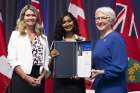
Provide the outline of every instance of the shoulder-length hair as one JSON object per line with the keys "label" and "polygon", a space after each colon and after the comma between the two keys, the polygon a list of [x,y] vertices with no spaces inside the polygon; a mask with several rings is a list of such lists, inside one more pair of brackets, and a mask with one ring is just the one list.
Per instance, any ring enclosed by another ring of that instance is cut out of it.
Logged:
{"label": "shoulder-length hair", "polygon": [[37,20],[35,26],[35,33],[39,36],[40,34],[41,36],[43,32],[43,28],[41,24],[41,19],[39,13],[36,8],[31,5],[25,5],[24,9],[23,7],[20,13],[20,15],[17,21],[16,30],[18,30],[19,31],[21,35],[25,35],[26,34],[25,29],[26,29],[26,25],[24,20],[25,12],[28,10],[30,10],[34,12],[37,18]]}
{"label": "shoulder-length hair", "polygon": [[66,32],[64,28],[62,26],[63,22],[63,18],[66,16],[68,16],[73,20],[74,24],[74,29],[73,30],[74,34],[75,34],[79,35],[78,27],[77,20],[70,12],[67,12],[60,18],[61,19],[57,21],[56,25],[56,29],[54,37],[54,40],[63,40],[63,37],[65,37]]}

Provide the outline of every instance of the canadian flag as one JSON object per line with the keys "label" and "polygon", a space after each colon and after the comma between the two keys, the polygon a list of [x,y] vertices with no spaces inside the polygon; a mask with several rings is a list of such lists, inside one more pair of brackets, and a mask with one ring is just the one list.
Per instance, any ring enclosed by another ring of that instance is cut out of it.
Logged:
{"label": "canadian flag", "polygon": [[9,85],[13,70],[11,69],[9,64],[8,63],[6,58],[7,54],[7,50],[5,37],[4,26],[3,24],[1,12],[0,13],[0,93],[5,93],[6,90],[8,86]]}
{"label": "canadian flag", "polygon": [[[87,27],[87,24],[85,16],[84,9],[83,0],[71,0],[70,3],[68,10],[68,12],[72,13],[77,19],[77,21],[79,29],[81,36],[85,37],[87,41],[88,39],[89,41],[89,35]],[[92,81],[87,79],[86,81],[85,79],[85,83],[86,89],[91,89]]]}
{"label": "canadian flag", "polygon": [[88,39],[89,41],[89,36],[87,27],[87,23],[85,17],[84,8],[83,4],[83,0],[71,0],[70,3],[68,11],[72,13],[77,19],[77,21],[79,29],[81,36],[85,37],[87,41]]}

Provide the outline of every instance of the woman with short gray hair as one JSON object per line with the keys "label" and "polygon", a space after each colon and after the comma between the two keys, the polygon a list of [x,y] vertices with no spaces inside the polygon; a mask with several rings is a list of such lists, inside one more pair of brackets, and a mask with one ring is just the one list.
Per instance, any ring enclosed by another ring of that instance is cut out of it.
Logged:
{"label": "woman with short gray hair", "polygon": [[118,32],[117,30],[115,31],[112,27],[116,17],[115,14],[115,13],[112,8],[108,7],[101,7],[97,9],[95,13],[95,21],[97,29],[99,30],[100,36],[96,43],[93,53],[93,61],[94,67],[91,72],[91,78],[95,78],[94,83],[95,93],[127,93],[127,87],[126,74],[128,63],[128,57],[127,55],[125,43],[122,37]]}

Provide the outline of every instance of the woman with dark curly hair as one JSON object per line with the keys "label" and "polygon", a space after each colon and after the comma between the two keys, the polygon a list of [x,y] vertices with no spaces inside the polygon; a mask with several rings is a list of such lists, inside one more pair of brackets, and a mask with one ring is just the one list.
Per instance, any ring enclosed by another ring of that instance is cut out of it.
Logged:
{"label": "woman with dark curly hair", "polygon": [[[82,37],[81,37],[78,31],[78,27],[76,18],[70,13],[68,12],[64,14],[57,23],[56,26],[56,30],[54,40],[58,41],[73,42],[79,41],[83,41],[86,39]],[[73,78],[69,77],[71,78],[54,78],[54,88],[53,93],[85,93],[85,86],[84,79],[82,78]],[[52,58],[53,57],[54,57],[58,55],[58,51],[53,49],[50,54]]]}
{"label": "woman with dark curly hair", "polygon": [[78,29],[79,31],[78,26],[76,18],[71,14],[72,13],[66,12],[63,17],[60,18],[60,21],[59,19],[56,25],[55,39],[54,37],[54,39],[58,41],[59,40],[64,40],[69,37],[70,38],[74,40],[72,41],[78,40],[79,41],[83,41],[86,39],[82,37],[81,37],[78,31]]}

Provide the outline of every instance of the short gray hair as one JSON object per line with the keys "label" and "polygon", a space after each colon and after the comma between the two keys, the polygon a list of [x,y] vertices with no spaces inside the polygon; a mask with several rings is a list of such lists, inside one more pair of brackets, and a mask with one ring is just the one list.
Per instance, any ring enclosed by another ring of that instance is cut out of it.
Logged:
{"label": "short gray hair", "polygon": [[100,7],[96,9],[95,14],[98,12],[102,12],[103,13],[111,18],[111,22],[112,20],[114,22],[116,18],[116,15],[114,11],[111,7]]}

